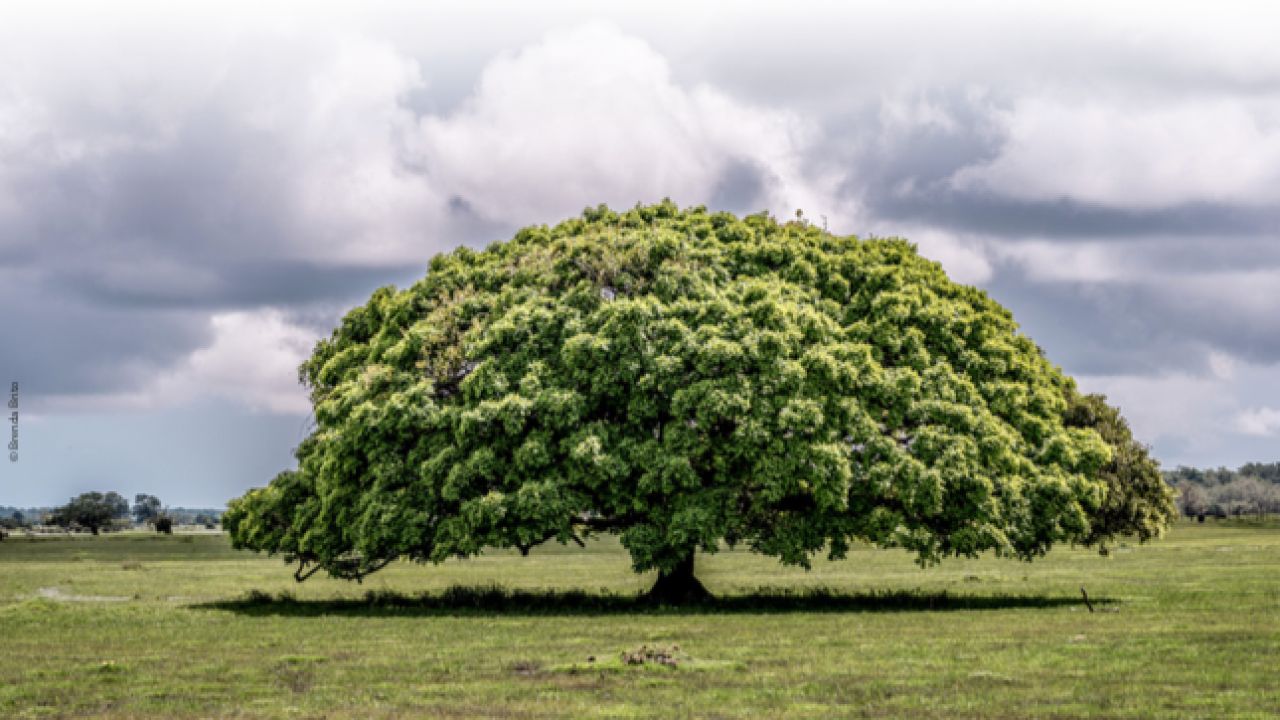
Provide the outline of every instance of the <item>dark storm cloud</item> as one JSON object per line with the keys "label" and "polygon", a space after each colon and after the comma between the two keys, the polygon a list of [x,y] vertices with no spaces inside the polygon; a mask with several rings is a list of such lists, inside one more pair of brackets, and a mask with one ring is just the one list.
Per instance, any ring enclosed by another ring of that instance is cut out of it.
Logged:
{"label": "dark storm cloud", "polygon": [[15,377],[31,380],[36,392],[52,395],[87,395],[135,390],[191,353],[209,344],[213,337],[208,321],[210,314],[265,306],[289,308],[292,322],[326,336],[348,308],[364,302],[373,289],[389,284],[404,288],[425,276],[425,269],[411,266],[386,268],[324,266],[279,262],[257,263],[236,259],[218,264],[171,266],[161,277],[135,276],[128,282],[116,282],[110,273],[94,272],[90,263],[50,275],[41,283],[0,293],[0,303],[23,310],[8,321],[3,367]]}
{"label": "dark storm cloud", "polygon": [[53,147],[8,160],[9,166],[24,163],[19,197],[24,211],[0,229],[10,241],[5,244],[9,252],[32,258],[34,248],[63,262],[115,256],[137,258],[150,254],[206,260],[252,251],[270,253],[287,229],[278,190],[287,186],[287,164],[277,148],[232,124],[220,128],[208,118],[184,122],[173,139],[162,141],[150,138],[152,130],[142,124],[123,133],[122,146],[69,162],[48,162]]}
{"label": "dark storm cloud", "polygon": [[22,309],[7,315],[2,362],[7,379],[20,381],[35,397],[46,395],[86,395],[134,390],[209,341],[212,335],[203,313],[180,312],[161,308],[102,307],[53,293],[30,291],[9,286],[0,292],[0,306]]}
{"label": "dark storm cloud", "polygon": [[[869,220],[930,225],[956,232],[979,234],[995,238],[1114,239],[1181,236],[1198,240],[1221,237],[1280,237],[1280,205],[1198,201],[1156,209],[1126,207],[1124,197],[1118,196],[1111,207],[1072,199],[1027,200],[984,190],[956,188],[953,178],[964,169],[982,166],[998,158],[1009,138],[971,99],[956,93],[933,93],[913,104],[879,100],[858,111],[822,121],[823,134],[810,152],[812,164],[844,168],[845,174],[838,194],[859,204]],[[1052,174],[1056,169],[1047,166],[1042,172]]]}
{"label": "dark storm cloud", "polygon": [[86,268],[65,272],[51,282],[59,291],[77,295],[91,302],[123,307],[160,308],[221,309],[351,302],[368,296],[370,289],[390,284],[405,287],[425,275],[425,269],[410,266],[382,267],[321,266],[297,262],[276,261],[256,262],[235,258],[212,266],[180,266],[164,277],[141,277],[130,275],[120,281],[100,269]]}
{"label": "dark storm cloud", "polygon": [[985,285],[992,297],[1013,310],[1023,331],[1045,349],[1048,357],[1072,374],[1097,375],[1155,375],[1168,372],[1202,374],[1208,371],[1208,353],[1217,350],[1248,361],[1268,363],[1280,358],[1280,335],[1272,330],[1266,314],[1248,314],[1188,298],[1176,281],[1146,285],[1101,283],[1034,283],[1017,274],[1004,272]]}
{"label": "dark storm cloud", "polygon": [[[86,99],[67,99],[50,90],[38,105],[0,102],[0,279],[0,300],[15,311],[0,342],[0,369],[32,390],[32,402],[53,397],[90,398],[140,391],[219,339],[213,317],[279,308],[289,324],[325,336],[344,313],[382,285],[407,286],[424,277],[427,258],[437,250],[495,239],[492,227],[471,216],[450,217],[386,253],[383,228],[350,220],[340,204],[364,192],[370,204],[380,203],[379,186],[337,160],[359,162],[366,137],[381,143],[393,132],[386,123],[366,122],[357,108],[355,125],[333,108],[316,108],[325,56],[300,63],[277,52],[264,59],[233,55],[220,67],[196,67],[190,84],[206,86],[178,103],[163,97],[126,96],[126,103],[103,102],[76,81]],[[258,323],[242,319],[221,327],[272,343],[264,328],[274,328],[272,316]],[[307,184],[360,176],[330,200]],[[18,142],[7,142],[6,131],[25,122],[33,129]],[[204,368],[205,377],[232,385],[238,379]],[[254,352],[244,340],[225,345]],[[346,112],[345,95],[335,105]]]}
{"label": "dark storm cloud", "polygon": [[767,193],[770,185],[776,182],[768,170],[747,159],[734,159],[728,162],[719,179],[708,202],[709,207],[730,212],[739,215],[750,214],[765,209],[761,206],[767,199]]}
{"label": "dark storm cloud", "polygon": [[480,248],[495,240],[504,240],[511,237],[519,228],[513,224],[494,221],[485,217],[475,209],[472,202],[463,197],[456,195],[448,199],[447,205],[449,228],[447,237],[453,246],[462,245]]}
{"label": "dark storm cloud", "polygon": [[[11,276],[22,278],[21,289],[9,285],[9,307],[23,307],[9,323],[3,360],[7,371],[43,395],[88,395],[134,390],[210,341],[209,313],[264,305],[297,308],[356,304],[378,285],[411,283],[425,272],[421,265],[366,266],[308,261],[295,250],[307,243],[290,224],[285,164],[267,143],[254,142],[231,126],[221,132],[204,121],[161,149],[138,149],[42,170],[33,164],[22,172],[31,179],[21,190],[22,213],[0,225],[4,262]],[[324,313],[332,323],[338,314],[331,308]]]}
{"label": "dark storm cloud", "polygon": [[958,191],[934,185],[917,191],[896,193],[882,188],[869,189],[863,197],[869,212],[880,220],[925,223],[959,232],[977,233],[1000,238],[1032,236],[1066,241],[1103,238],[1118,240],[1156,236],[1179,236],[1199,239],[1218,237],[1274,237],[1280,234],[1280,208],[1202,203],[1191,203],[1167,209],[1143,210],[1103,207],[1071,200],[1037,202],[1003,197],[988,192]]}
{"label": "dark storm cloud", "polygon": [[965,167],[990,161],[999,154],[1004,139],[992,131],[988,117],[977,109],[972,100],[955,93],[932,93],[916,99],[897,101],[882,97],[873,98],[859,111],[847,113],[823,123],[825,138],[830,138],[830,145],[819,149],[821,156],[841,156],[856,162],[856,172],[850,174],[845,184],[846,190],[861,194],[901,192],[904,187],[923,190],[946,184],[954,173]]}

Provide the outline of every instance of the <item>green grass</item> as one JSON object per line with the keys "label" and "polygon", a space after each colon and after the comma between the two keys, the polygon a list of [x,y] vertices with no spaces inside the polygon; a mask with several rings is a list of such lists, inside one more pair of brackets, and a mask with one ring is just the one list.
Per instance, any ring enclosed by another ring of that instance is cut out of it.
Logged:
{"label": "green grass", "polygon": [[[616,542],[536,549],[526,558],[504,552],[436,567],[398,564],[358,585],[318,577],[298,586],[282,562],[234,552],[220,535],[115,535],[96,538],[12,539],[0,542],[0,717],[202,718],[591,717],[985,717],[1280,717],[1280,523],[1180,524],[1164,541],[1122,548],[1108,560],[1088,551],[1060,550],[1033,564],[999,560],[953,561],[922,571],[902,552],[861,549],[839,563],[818,562],[808,574],[741,551],[698,557],[698,575],[720,600],[702,608],[649,608],[633,600],[653,579],[634,575]],[[643,645],[680,645],[680,666],[623,665],[619,654]],[[1090,614],[1079,595],[1085,586],[1098,612]]]}

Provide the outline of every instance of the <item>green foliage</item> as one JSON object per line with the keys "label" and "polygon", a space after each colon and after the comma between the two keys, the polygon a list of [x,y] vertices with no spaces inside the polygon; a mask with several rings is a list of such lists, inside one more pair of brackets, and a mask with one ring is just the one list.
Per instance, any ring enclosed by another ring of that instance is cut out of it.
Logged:
{"label": "green foliage", "polygon": [[[427,277],[404,292],[384,287],[350,313],[298,371],[315,407],[316,429],[297,449],[300,468],[232,502],[222,520],[237,547],[282,554],[303,580],[318,569],[356,580],[396,559],[436,562],[479,554],[487,547],[526,549],[550,539],[566,543],[593,533],[618,533],[637,571],[679,568],[697,548],[713,554],[724,540],[805,568],[815,552],[843,558],[853,540],[908,549],[923,563],[987,552],[1030,560],[1062,542],[1092,542],[1125,528],[1103,512],[1117,484],[1102,474],[1113,452],[1094,426],[1063,424],[1074,383],[1049,362],[1004,309],[979,290],[956,284],[905,240],[835,237],[802,220],[781,224],[764,214],[741,218],[665,202],[617,214],[603,206],[554,227],[530,227],[480,253],[466,248],[433,258]],[[1159,525],[1158,513],[1144,517],[1143,529]]]}
{"label": "green foliage", "polygon": [[1225,467],[1214,469],[1201,469],[1183,466],[1163,473],[1167,484],[1177,487],[1184,481],[1207,487],[1230,484],[1244,478],[1253,478],[1266,483],[1280,484],[1280,462],[1270,463],[1259,463],[1249,462],[1233,471]]}
{"label": "green foliage", "polygon": [[66,526],[75,525],[89,529],[94,535],[98,535],[100,529],[110,525],[112,520],[119,517],[128,517],[129,505],[127,500],[115,492],[102,493],[98,492],[88,492],[71,499],[69,503],[55,510],[54,524]]}
{"label": "green foliage", "polygon": [[1116,407],[1108,405],[1104,395],[1082,395],[1072,390],[1067,393],[1068,407],[1064,418],[1066,426],[1095,430],[1111,448],[1111,459],[1100,469],[1099,476],[1106,484],[1105,501],[1092,513],[1090,533],[1081,541],[1086,545],[1098,545],[1103,555],[1108,553],[1107,544],[1122,535],[1131,535],[1143,542],[1160,536],[1178,515],[1172,490],[1165,483],[1157,461],[1151,457],[1149,448],[1133,439],[1127,422]]}
{"label": "green foliage", "polygon": [[135,522],[141,524],[153,521],[161,515],[163,506],[159,498],[155,496],[147,494],[136,494],[132,512]]}
{"label": "green foliage", "polygon": [[1261,480],[1273,483],[1280,484],[1280,462],[1268,463],[1257,463],[1251,462],[1245,464],[1238,469],[1238,473],[1243,476],[1255,477]]}
{"label": "green foliage", "polygon": [[1198,485],[1184,480],[1178,484],[1177,490],[1179,494],[1178,501],[1187,516],[1202,516],[1210,510],[1211,503],[1204,490]]}
{"label": "green foliage", "polygon": [[1177,502],[1184,513],[1190,516],[1207,514],[1217,516],[1248,514],[1266,514],[1280,512],[1280,463],[1261,463],[1249,462],[1233,471],[1224,467],[1203,470],[1184,466],[1163,473],[1166,484],[1177,488],[1179,495]]}

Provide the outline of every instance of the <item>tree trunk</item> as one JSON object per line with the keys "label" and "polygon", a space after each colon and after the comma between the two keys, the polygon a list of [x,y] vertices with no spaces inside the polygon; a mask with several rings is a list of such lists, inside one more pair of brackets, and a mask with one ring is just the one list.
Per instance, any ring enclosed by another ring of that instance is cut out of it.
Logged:
{"label": "tree trunk", "polygon": [[644,597],[650,603],[675,606],[703,603],[713,598],[694,574],[695,550],[691,549],[683,559],[670,571],[661,571],[659,577],[653,586]]}

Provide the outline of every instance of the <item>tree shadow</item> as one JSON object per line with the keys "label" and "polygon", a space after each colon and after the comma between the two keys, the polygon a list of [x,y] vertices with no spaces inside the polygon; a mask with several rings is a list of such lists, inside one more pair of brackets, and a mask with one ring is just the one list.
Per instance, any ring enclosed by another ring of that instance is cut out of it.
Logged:
{"label": "tree shadow", "polygon": [[[820,588],[799,590],[764,588],[746,593],[713,597],[701,602],[676,606],[656,603],[644,596],[577,591],[507,589],[495,586],[453,586],[438,593],[408,594],[385,590],[370,590],[360,599],[301,600],[286,592],[275,596],[254,590],[238,598],[190,605],[192,609],[231,612],[248,616],[279,616],[302,617],[336,615],[356,617],[454,616],[584,616],[621,615],[918,612],[982,611],[1025,608],[1046,609],[1087,606],[1081,597],[1028,594],[955,594],[944,591],[905,590],[849,592]],[[1091,598],[1094,605],[1118,606],[1118,600],[1104,596]]]}

